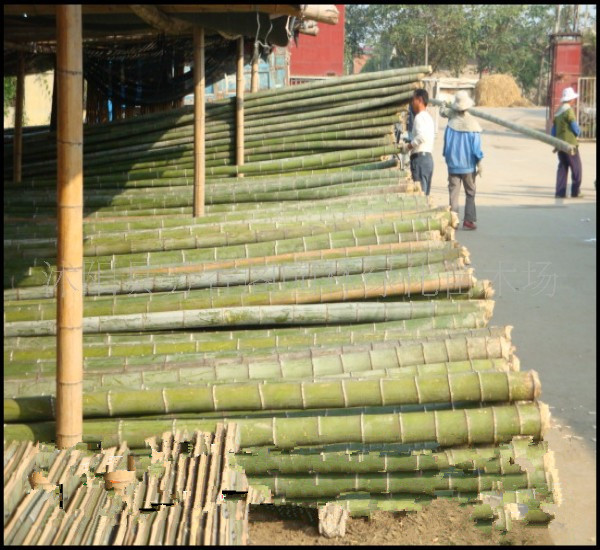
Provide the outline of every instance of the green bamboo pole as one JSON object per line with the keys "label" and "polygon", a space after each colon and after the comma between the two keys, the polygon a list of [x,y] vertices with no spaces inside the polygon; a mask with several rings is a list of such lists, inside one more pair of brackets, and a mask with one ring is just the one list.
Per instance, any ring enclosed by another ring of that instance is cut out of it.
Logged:
{"label": "green bamboo pole", "polygon": [[[319,119],[304,121],[304,126],[294,122],[289,129],[281,125],[268,135],[273,139],[282,139],[289,138],[295,134],[301,139],[308,135],[318,139],[335,138],[331,133],[350,129],[354,131],[358,129],[380,127],[379,135],[389,134],[389,129],[395,120],[394,108],[385,107],[378,110],[370,111],[367,117],[350,114],[334,116],[329,119]],[[91,161],[91,173],[99,167],[104,167],[105,171],[114,172],[114,168],[109,168],[102,164],[104,155],[114,155],[116,164],[115,168],[126,169],[132,160],[130,155],[135,154],[137,159],[151,159],[159,155],[173,156],[187,150],[192,134],[191,129],[187,129],[167,141],[160,141],[166,138],[161,133],[155,136],[149,135],[137,139],[133,138],[122,142],[119,146],[117,142],[111,143],[118,149],[99,150],[85,155],[86,164]],[[208,135],[213,143],[222,148],[230,143],[234,131],[214,129],[208,126]],[[48,167],[42,164],[27,177],[28,184],[48,183],[52,176],[48,171]],[[262,142],[265,135],[257,129],[250,128],[249,143]]]}
{"label": "green bamboo pole", "polygon": [[[87,247],[101,244],[105,245],[123,240],[179,239],[191,236],[209,233],[227,234],[236,237],[240,234],[251,232],[259,235],[264,232],[276,230],[304,230],[308,233],[307,227],[322,227],[328,224],[334,227],[342,223],[362,225],[395,220],[432,219],[447,219],[449,223],[455,224],[455,218],[449,214],[449,207],[430,208],[426,206],[410,210],[389,210],[376,207],[363,211],[354,211],[348,215],[334,211],[324,215],[290,216],[264,220],[259,218],[242,224],[234,221],[230,222],[203,224],[186,224],[182,221],[178,224],[169,223],[163,228],[151,228],[142,223],[139,229],[131,221],[115,226],[122,227],[131,226],[127,231],[105,231],[101,230],[94,234],[88,230],[84,233]],[[57,240],[53,237],[38,237],[29,236],[14,239],[4,238],[5,249],[16,250],[16,251],[34,248],[43,245],[54,245]]]}
{"label": "green bamboo pole", "polygon": [[[303,217],[291,211],[287,217],[274,210],[270,219],[251,218],[242,224],[237,220],[226,221],[219,223],[196,223],[188,224],[181,220],[167,218],[168,222],[159,227],[135,221],[113,222],[109,224],[95,224],[101,227],[95,234],[87,228],[85,235],[87,244],[104,244],[128,238],[150,239],[181,238],[197,234],[201,229],[208,233],[224,233],[236,235],[241,232],[278,230],[299,227],[303,228],[312,225],[334,224],[336,222],[353,220],[363,225],[368,221],[373,223],[391,220],[434,219],[447,218],[451,223],[455,223],[455,218],[449,215],[449,207],[432,207],[428,205],[415,205],[413,209],[403,208],[396,210],[386,203],[371,202],[369,208],[353,209],[352,213],[344,215],[342,210],[335,209],[328,212],[307,215]],[[12,235],[4,239],[5,248],[25,249],[55,243],[55,238],[51,236],[36,236],[45,234],[36,228],[28,234]]]}
{"label": "green bamboo pole", "polygon": [[510,491],[525,488],[547,488],[545,473],[537,470],[534,475],[520,474],[497,475],[491,474],[476,474],[444,472],[421,472],[417,475],[413,473],[380,473],[347,475],[339,474],[313,474],[281,475],[275,472],[268,475],[249,475],[249,484],[266,485],[273,494],[290,498],[320,498],[327,497],[334,498],[346,492],[363,491],[374,493],[402,492],[435,495],[437,491],[474,492],[484,490],[495,490],[498,486]]}
{"label": "green bamboo pole", "polygon": [[[84,246],[84,255],[88,257],[156,251],[207,248],[290,239],[300,237],[308,237],[347,230],[372,227],[377,224],[392,223],[397,228],[396,233],[414,233],[437,230],[443,232],[449,224],[457,225],[456,215],[450,212],[440,212],[430,217],[412,217],[408,219],[390,214],[373,215],[365,221],[351,217],[346,220],[336,220],[329,222],[314,222],[310,224],[293,225],[281,228],[274,226],[263,231],[238,229],[231,227],[224,231],[211,232],[201,227],[193,228],[187,231],[173,231],[169,234],[154,238],[133,234],[124,240],[120,237],[92,238]],[[5,253],[14,258],[50,258],[53,254],[54,246],[34,243],[30,246],[5,246]]]}
{"label": "green bamboo pole", "polygon": [[[559,150],[569,154],[573,154],[575,148],[571,145],[561,140],[544,133],[498,117],[475,108],[470,108],[466,111],[474,116],[494,123],[500,125],[548,144]],[[432,99],[430,103],[442,107],[447,105],[441,100]]]}
{"label": "green bamboo pole", "polygon": [[[172,327],[185,328],[202,326],[203,310],[217,308],[259,305],[279,305],[323,303],[437,291],[468,289],[475,283],[471,269],[451,272],[437,271],[428,266],[375,273],[299,281],[259,284],[248,287],[217,288],[121,297],[88,296],[84,301],[84,317],[83,324],[85,332],[109,331],[118,332]],[[21,300],[13,303],[5,302],[5,334],[9,336],[42,335],[52,334],[55,329],[55,318],[54,303],[49,299],[36,301]]]}
{"label": "green bamboo pole", "polygon": [[[167,388],[160,390],[139,390],[86,393],[83,398],[83,418],[100,418],[155,414],[175,414],[191,412],[236,411],[338,408],[456,402],[498,402],[531,401],[540,395],[539,379],[535,371],[521,372],[483,372],[452,374],[428,377],[410,376],[396,379],[283,382],[258,382]],[[4,399],[4,417],[6,422],[48,420],[48,411],[43,409],[48,400],[44,397]]]}
{"label": "green bamboo pole", "polygon": [[[294,222],[311,221],[321,221],[348,216],[346,203],[346,211],[335,201],[328,205],[317,205],[315,212],[302,216],[301,211],[303,204],[294,202],[287,205],[285,214],[281,211],[281,206],[265,203],[264,209],[256,209],[251,206],[243,213],[216,214],[208,215],[206,220],[199,220],[192,222],[182,216],[173,216],[150,219],[137,217],[133,219],[95,220],[89,219],[84,222],[84,237],[120,231],[158,230],[177,227],[214,226],[225,228],[242,221],[252,224],[261,224],[266,225],[284,221]],[[398,195],[395,207],[386,196],[367,197],[363,196],[348,197],[347,202],[351,202],[353,206],[351,216],[364,217],[381,212],[395,211],[399,216],[406,212],[428,211],[432,209],[425,197],[416,195]],[[30,228],[24,228],[22,224],[18,226],[6,226],[5,237],[51,238],[55,224],[51,222],[41,222]]]}
{"label": "green bamboo pole", "polygon": [[[300,348],[293,352],[295,358],[354,350],[357,346],[362,351],[375,348],[419,343],[413,340],[425,341],[477,337],[501,337],[511,341],[511,327],[488,327],[481,329],[458,329],[428,328],[433,318],[429,318],[424,320],[427,327],[422,329],[407,330],[406,323],[390,322],[354,325],[347,327],[341,325],[325,327],[266,328],[231,331],[196,331],[190,332],[172,331],[119,334],[92,334],[84,336],[84,357],[109,357],[145,354],[206,353],[210,351],[227,351],[221,348],[206,349],[201,347],[206,344],[228,344],[233,341],[236,350],[240,349],[239,362],[243,362],[243,356],[251,351],[271,357],[283,353],[282,348],[293,347]],[[4,357],[6,364],[19,360],[40,363],[45,359],[53,359],[55,344],[53,337],[36,336],[32,337],[4,337],[5,352]],[[322,340],[333,335],[339,337],[339,341],[333,342]],[[249,350],[246,342],[251,342],[255,349]],[[304,349],[310,337],[310,350]],[[474,311],[481,311],[480,306],[474,305]],[[270,349],[261,351],[265,347]]]}
{"label": "green bamboo pole", "polygon": [[[390,118],[384,119],[384,117],[390,117],[396,114],[398,110],[398,106],[388,106],[384,106],[370,110],[368,114],[348,112],[327,117],[316,118],[283,124],[271,124],[269,130],[269,136],[289,136],[298,131],[315,133],[324,129],[336,129],[360,127],[366,127],[381,123],[382,121],[389,122]],[[131,131],[139,138],[129,136],[125,142],[110,141],[112,145],[121,149],[125,146],[130,153],[142,150],[147,150],[148,146],[155,143],[158,136],[145,137],[144,130],[141,126]],[[207,127],[207,136],[210,140],[217,139],[230,139],[234,134],[234,123],[215,125],[208,122]],[[263,135],[264,127],[251,125],[248,129],[247,135],[250,140]],[[28,184],[52,183],[51,176],[47,176],[41,176],[23,179]],[[86,151],[90,153],[94,149],[86,142]],[[97,150],[106,149],[106,144],[100,144]],[[190,135],[190,130],[186,130],[185,133],[177,136],[181,139],[181,135]],[[96,179],[92,177],[86,185],[93,183]],[[137,148],[132,147],[130,143],[138,143]]]}
{"label": "green bamboo pole", "polygon": [[[428,342],[460,339],[468,346],[480,344],[470,342],[472,338],[504,338],[510,343],[510,327],[464,328],[470,325],[484,325],[487,317],[482,311],[466,314],[434,317],[363,325],[301,328],[252,330],[185,333],[148,333],[125,335],[109,334],[99,339],[85,340],[84,356],[86,368],[90,370],[125,369],[129,366],[143,365],[147,369],[152,365],[175,364],[209,365],[244,364],[265,360],[289,360],[391,348]],[[21,341],[15,345],[5,339],[5,375],[17,375],[21,372],[53,372],[56,345],[44,342],[46,336],[8,339]],[[450,323],[463,325],[460,329],[431,328]],[[143,356],[151,356],[153,361],[142,363]],[[516,363],[515,356],[509,356],[510,361]]]}
{"label": "green bamboo pole", "polygon": [[[314,357],[270,360],[228,364],[214,364],[197,367],[198,362],[190,364],[197,370],[171,368],[150,368],[148,359],[142,356],[143,369],[132,370],[124,375],[112,374],[106,376],[100,371],[98,377],[90,374],[85,377],[94,381],[93,386],[106,381],[107,385],[144,388],[153,385],[165,385],[174,381],[180,383],[182,374],[188,384],[201,383],[213,380],[250,380],[324,378],[351,373],[358,374],[376,370],[412,367],[416,365],[437,364],[426,372],[443,372],[447,366],[440,367],[439,363],[462,362],[477,359],[512,359],[510,343],[502,337],[495,338],[475,337],[422,342],[418,344],[372,350],[323,355]],[[27,381],[24,386],[17,378],[9,389],[7,384],[4,390],[15,396],[23,396],[25,391],[30,395],[37,395],[33,392],[48,393],[51,376],[45,381],[38,377],[39,382]],[[463,363],[457,366],[459,370],[473,366]],[[155,364],[161,367],[168,362],[158,360]],[[417,371],[406,371],[414,375]]]}
{"label": "green bamboo pole", "polygon": [[[478,444],[509,442],[516,435],[531,435],[536,441],[542,438],[549,423],[549,413],[546,405],[538,402],[469,409],[372,415],[325,416],[294,418],[238,419],[237,423],[240,427],[240,447],[270,445],[280,449],[289,449],[304,445],[318,445],[334,443],[355,442],[373,443],[398,442],[407,443],[433,441],[444,447],[473,443]],[[117,446],[126,441],[130,448],[142,447],[147,437],[178,429],[187,430],[214,431],[216,422],[209,420],[121,420],[88,420],[83,422],[83,442],[102,441],[104,446]],[[8,440],[31,440],[36,441],[51,440],[54,432],[54,422],[41,422],[32,424],[5,424],[4,436]]]}
{"label": "green bamboo pole", "polygon": [[343,83],[353,83],[371,81],[381,78],[389,78],[393,76],[404,75],[414,73],[431,73],[431,67],[427,65],[419,66],[360,74],[341,77],[337,77],[317,82],[306,83],[287,88],[272,90],[263,90],[252,94],[248,94],[248,98],[253,99],[271,97],[275,96],[280,99],[304,97],[305,92],[309,90],[318,90],[323,91],[327,88],[330,89],[334,86],[338,86]]}
{"label": "green bamboo pole", "polygon": [[[440,229],[412,232],[398,232],[398,228],[403,227],[407,231],[412,224],[412,219],[403,222],[375,224],[368,227],[332,232],[311,236],[260,242],[247,244],[205,248],[175,250],[90,257],[84,257],[84,266],[87,273],[101,265],[105,269],[134,268],[138,271],[149,266],[156,268],[205,262],[214,262],[246,258],[261,258],[293,253],[336,249],[376,244],[402,243],[441,240]],[[23,276],[23,271],[29,267],[28,275],[37,272],[52,274],[55,268],[44,260],[14,259],[5,271],[5,280],[16,274]],[[427,221],[427,223],[440,228],[444,221]],[[45,264],[47,269],[36,267]]]}
{"label": "green bamboo pole", "polygon": [[[134,277],[140,277],[163,274],[169,275],[187,272],[199,273],[230,268],[239,268],[251,266],[263,266],[284,265],[295,262],[336,258],[349,258],[364,255],[392,254],[399,253],[413,254],[423,251],[429,251],[450,250],[457,246],[457,242],[439,241],[422,241],[402,241],[394,243],[368,244],[353,246],[347,246],[331,249],[319,249],[302,252],[295,252],[263,256],[196,263],[190,262],[184,265],[151,268],[132,264],[127,267],[116,268],[109,271],[111,278]],[[5,287],[12,288],[55,284],[57,276],[55,271],[41,267],[33,267],[29,266],[25,271],[7,268],[4,275]],[[94,262],[87,266],[87,281],[94,282],[102,282],[107,265]]]}
{"label": "green bamboo pole", "polygon": [[[134,367],[130,369],[126,366],[120,368],[101,363],[98,368],[91,367],[85,371],[84,390],[90,393],[121,389],[134,384],[142,376],[146,382],[142,386],[148,389],[157,388],[178,387],[181,380],[191,380],[198,384],[208,383],[217,384],[246,383],[249,379],[242,377],[238,378],[211,380],[212,372],[201,367],[212,364],[208,361],[197,366],[187,366],[179,367],[172,365],[167,369],[169,373],[156,373],[159,369],[156,365],[152,365],[141,374],[127,375],[141,370]],[[474,360],[406,366],[401,368],[387,368],[378,370],[342,373],[325,377],[317,380],[358,379],[367,380],[385,378],[394,379],[409,376],[439,376],[454,373],[463,373],[495,371],[502,372],[519,372],[518,360],[494,359]],[[7,371],[5,375],[5,398],[10,399],[33,397],[51,394],[53,390],[51,376],[55,368],[55,364],[47,364],[47,368],[29,372],[24,369],[13,376]],[[51,407],[51,397],[46,397],[47,409]],[[276,381],[282,379],[274,378],[254,381]],[[33,387],[30,386],[32,377],[37,377]]]}
{"label": "green bamboo pole", "polygon": [[331,451],[318,449],[314,451],[299,450],[290,452],[284,452],[260,447],[249,449],[232,457],[231,463],[243,468],[247,475],[264,475],[271,472],[277,472],[284,475],[309,473],[330,474],[349,474],[360,473],[438,471],[449,469],[468,472],[477,471],[487,474],[517,474],[523,471],[521,466],[514,461],[524,456],[530,463],[533,469],[543,468],[543,457],[548,451],[547,442],[534,443],[528,439],[515,439],[508,444],[496,446],[485,446],[462,449],[453,448],[437,451],[425,450],[417,450],[410,452],[396,450],[389,445],[382,451],[371,451],[365,446],[364,450],[358,450],[348,445],[345,450]]}
{"label": "green bamboo pole", "polygon": [[[156,292],[189,289],[210,288],[218,286],[245,285],[263,282],[280,282],[308,278],[314,278],[350,274],[375,272],[393,269],[401,269],[444,262],[447,269],[451,262],[458,268],[464,260],[461,249],[456,249],[427,251],[410,255],[388,255],[322,260],[296,264],[275,266],[258,266],[242,268],[233,268],[210,272],[137,277],[131,281],[131,274],[113,272],[107,276],[97,275],[98,282],[93,282],[96,274],[89,273],[84,284],[84,295],[123,294],[148,291]],[[55,294],[55,286],[45,285],[3,291],[5,300],[15,300],[45,298],[53,298]]]}

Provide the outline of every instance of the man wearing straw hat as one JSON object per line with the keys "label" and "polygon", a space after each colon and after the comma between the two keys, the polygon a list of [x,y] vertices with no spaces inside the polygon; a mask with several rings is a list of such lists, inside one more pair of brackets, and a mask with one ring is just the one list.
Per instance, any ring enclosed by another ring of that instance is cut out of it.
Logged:
{"label": "man wearing straw hat", "polygon": [[580,129],[576,121],[575,113],[571,107],[578,95],[572,87],[568,87],[563,90],[561,100],[561,104],[555,115],[551,135],[569,143],[575,147],[575,153],[572,155],[558,150],[559,165],[557,172],[555,198],[565,198],[567,190],[567,182],[569,167],[571,170],[571,198],[579,198],[583,196],[580,192],[582,173],[582,169],[581,160],[579,155],[577,138],[580,134]]}
{"label": "man wearing straw hat", "polygon": [[444,136],[443,154],[448,168],[448,180],[449,198],[451,210],[459,214],[459,196],[461,185],[464,186],[466,196],[463,229],[470,230],[476,230],[476,210],[475,205],[476,175],[482,176],[481,162],[483,155],[481,148],[481,127],[475,118],[466,111],[475,104],[466,91],[462,90],[456,93],[454,102],[440,109],[440,114],[449,119]]}

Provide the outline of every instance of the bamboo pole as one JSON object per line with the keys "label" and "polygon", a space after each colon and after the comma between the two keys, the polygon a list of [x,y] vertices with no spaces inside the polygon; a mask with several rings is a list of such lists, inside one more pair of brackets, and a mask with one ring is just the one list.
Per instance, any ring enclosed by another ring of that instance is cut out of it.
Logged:
{"label": "bamboo pole", "polygon": [[[471,108],[466,111],[474,116],[494,123],[505,127],[517,132],[551,145],[561,151],[569,154],[573,154],[574,150],[573,146],[562,140],[548,135],[544,133],[498,117],[474,108]],[[445,103],[442,100],[432,99],[429,101],[434,105],[444,107]]]}
{"label": "bamboo pole", "polygon": [[[236,164],[239,169],[244,163],[244,39],[242,35],[238,40],[237,63],[236,86]],[[244,175],[238,172],[238,178]]]}
{"label": "bamboo pole", "polygon": [[252,62],[251,77],[251,92],[253,93],[258,91],[259,87],[259,71],[258,73],[259,65],[258,44],[255,42]]}
{"label": "bamboo pole", "polygon": [[198,27],[194,27],[194,141],[194,198],[193,203],[194,207],[193,216],[196,218],[204,216],[205,190],[205,181],[206,177],[205,168],[205,132],[206,128],[205,99],[205,73],[204,28]]}
{"label": "bamboo pole", "polygon": [[[240,448],[263,446],[272,446],[278,449],[291,449],[301,446],[325,445],[343,443],[409,443],[434,442],[445,448],[471,444],[491,444],[508,443],[516,436],[530,435],[537,442],[543,437],[550,425],[550,414],[548,406],[540,401],[505,405],[478,407],[473,409],[435,410],[386,414],[355,414],[343,416],[333,416],[325,414],[302,417],[241,418],[235,421],[240,427]],[[102,440],[103,446],[121,445],[125,440],[132,449],[144,447],[146,438],[168,431],[179,430],[214,431],[221,418],[208,419],[164,418],[153,419],[133,418],[86,420],[84,438],[85,442]],[[5,439],[41,441],[51,438],[55,422],[47,421],[29,424],[4,424]]]}
{"label": "bamboo pole", "polygon": [[83,364],[83,331],[82,327],[83,309],[83,220],[83,163],[82,78],[82,32],[81,5],[58,5],[56,9],[57,31],[57,77],[59,81],[57,144],[58,164],[57,182],[58,186],[58,230],[57,267],[61,276],[58,282],[57,305],[57,379],[56,440],[58,448],[70,448],[82,440],[83,421],[82,404]]}
{"label": "bamboo pole", "polygon": [[14,127],[13,168],[14,174],[13,179],[15,184],[21,183],[22,175],[22,153],[23,131],[24,86],[25,71],[24,64],[24,56],[21,51],[18,56],[18,65],[16,89],[15,118]]}

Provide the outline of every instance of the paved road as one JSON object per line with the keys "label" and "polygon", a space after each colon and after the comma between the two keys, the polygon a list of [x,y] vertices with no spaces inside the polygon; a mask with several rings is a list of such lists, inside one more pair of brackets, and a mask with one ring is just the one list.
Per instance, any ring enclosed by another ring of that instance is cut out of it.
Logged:
{"label": "paved road", "polygon": [[[550,531],[556,544],[591,544],[595,542],[596,512],[595,472],[596,456],[596,194],[594,186],[596,175],[595,143],[583,143],[580,148],[583,164],[583,199],[555,200],[554,190],[557,159],[549,146],[482,120],[483,130],[484,174],[477,184],[477,231],[457,231],[457,240],[469,249],[476,278],[493,280],[496,303],[492,325],[514,325],[512,337],[523,370],[534,369],[539,372],[542,385],[542,400],[551,405],[554,427],[546,437],[555,454],[563,491],[564,503],[558,510]],[[441,154],[445,121],[441,118],[434,156],[435,166],[431,194],[436,204],[448,204],[447,171]],[[511,109],[487,108],[493,114],[540,130],[544,129],[545,109],[515,108]],[[461,199],[461,223],[464,192]]]}

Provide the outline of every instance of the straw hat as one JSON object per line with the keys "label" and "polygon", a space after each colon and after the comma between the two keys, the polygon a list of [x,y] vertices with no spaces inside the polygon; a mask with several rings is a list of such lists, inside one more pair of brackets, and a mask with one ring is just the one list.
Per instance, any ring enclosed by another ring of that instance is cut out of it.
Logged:
{"label": "straw hat", "polygon": [[459,90],[455,95],[454,103],[452,105],[453,109],[460,111],[464,111],[474,106],[474,102],[469,95],[467,91],[463,90]]}
{"label": "straw hat", "polygon": [[563,91],[561,99],[561,103],[567,102],[572,100],[578,98],[578,94],[574,91],[572,87],[568,87],[563,90]]}

